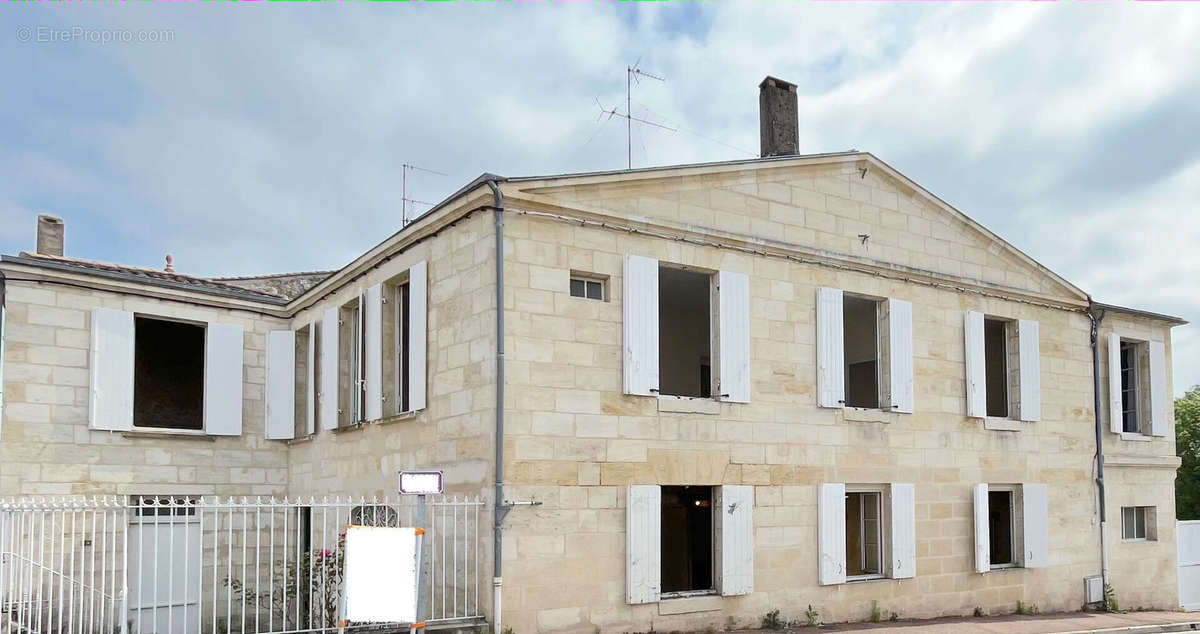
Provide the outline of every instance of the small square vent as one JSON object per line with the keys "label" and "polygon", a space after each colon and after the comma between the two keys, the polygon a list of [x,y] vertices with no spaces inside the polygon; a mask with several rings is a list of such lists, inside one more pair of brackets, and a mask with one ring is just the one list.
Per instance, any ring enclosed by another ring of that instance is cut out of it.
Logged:
{"label": "small square vent", "polygon": [[1104,599],[1104,591],[1102,577],[1098,575],[1094,576],[1089,576],[1084,578],[1085,599],[1085,603],[1089,604],[1102,603]]}

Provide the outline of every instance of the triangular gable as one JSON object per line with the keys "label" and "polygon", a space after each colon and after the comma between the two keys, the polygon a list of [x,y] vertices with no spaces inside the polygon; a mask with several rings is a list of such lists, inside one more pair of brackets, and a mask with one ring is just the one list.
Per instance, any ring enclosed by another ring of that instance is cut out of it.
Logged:
{"label": "triangular gable", "polygon": [[1089,295],[868,152],[843,153],[571,175],[509,179],[507,187],[515,203],[518,199],[674,226],[701,228],[748,239],[774,241],[881,266],[925,272],[954,280],[976,280],[982,285],[1077,305],[1087,303]]}

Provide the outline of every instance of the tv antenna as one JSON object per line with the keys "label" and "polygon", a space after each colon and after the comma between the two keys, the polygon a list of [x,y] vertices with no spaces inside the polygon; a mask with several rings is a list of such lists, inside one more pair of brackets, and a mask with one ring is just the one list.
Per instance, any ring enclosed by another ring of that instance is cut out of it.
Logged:
{"label": "tv antenna", "polygon": [[433,206],[433,204],[423,201],[409,198],[407,191],[407,174],[411,171],[419,171],[442,176],[448,176],[447,174],[434,170],[410,164],[404,163],[402,166],[402,228],[409,223],[407,210],[410,203],[418,204],[426,206]]}
{"label": "tv antenna", "polygon": [[[625,116],[627,120],[627,168],[632,170],[632,123],[636,118],[632,116],[631,101],[632,84],[639,83],[642,77],[665,83],[665,78],[643,71],[639,65],[641,57],[631,66],[627,66],[627,108]],[[670,129],[664,126],[640,119],[636,119],[640,122],[663,128]]]}

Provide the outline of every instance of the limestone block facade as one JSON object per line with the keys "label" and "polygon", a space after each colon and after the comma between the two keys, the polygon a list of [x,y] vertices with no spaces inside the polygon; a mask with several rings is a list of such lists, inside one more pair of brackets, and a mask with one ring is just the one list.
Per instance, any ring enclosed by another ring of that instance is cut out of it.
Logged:
{"label": "limestone block facade", "polygon": [[[519,503],[503,520],[503,614],[484,609],[516,632],[624,632],[755,625],[772,608],[795,620],[811,605],[825,621],[866,620],[872,608],[906,617],[1012,611],[1019,601],[1046,611],[1080,609],[1085,577],[1100,574],[1100,517],[1095,475],[1095,378],[1099,381],[1106,477],[1107,545],[1112,584],[1124,607],[1175,608],[1174,440],[1170,396],[1171,317],[1093,304],[1091,298],[867,153],[851,153],[596,174],[496,180],[505,200],[502,213],[485,182],[477,181],[339,271],[294,297],[256,300],[46,268],[26,257],[3,261],[7,294],[0,452],[0,494],[169,493],[252,495],[394,494],[399,469],[444,469],[448,492],[481,496],[494,506],[497,364],[504,364],[503,496]],[[241,428],[237,436],[89,429],[95,307],[188,321],[237,323],[244,331]],[[268,343],[274,331],[295,337],[290,357]],[[503,359],[497,357],[496,310],[504,312]],[[1092,326],[1098,316],[1099,374],[1093,371]],[[496,267],[504,273],[503,305],[496,306]],[[485,562],[493,557],[490,533],[477,546]],[[280,382],[275,358],[295,358]],[[503,220],[503,253],[496,253],[497,215]],[[1125,535],[1126,508],[1142,523]]]}

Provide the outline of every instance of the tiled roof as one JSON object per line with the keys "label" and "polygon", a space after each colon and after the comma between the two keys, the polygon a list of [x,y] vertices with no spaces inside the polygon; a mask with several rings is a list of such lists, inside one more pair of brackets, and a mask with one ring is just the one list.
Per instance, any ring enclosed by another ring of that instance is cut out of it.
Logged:
{"label": "tiled roof", "polygon": [[334,271],[310,271],[252,276],[247,276],[212,278],[210,281],[225,283],[249,290],[268,293],[283,297],[289,300],[296,298],[331,275]]}
{"label": "tiled roof", "polygon": [[215,279],[199,277],[156,269],[152,269],[60,256],[23,252],[16,259],[6,255],[5,260],[36,265],[42,264],[61,269],[78,269],[85,272],[114,275],[126,278],[141,279],[147,282],[162,284],[205,292],[211,292],[277,303],[284,303],[288,298],[282,295],[264,290],[238,285]]}

